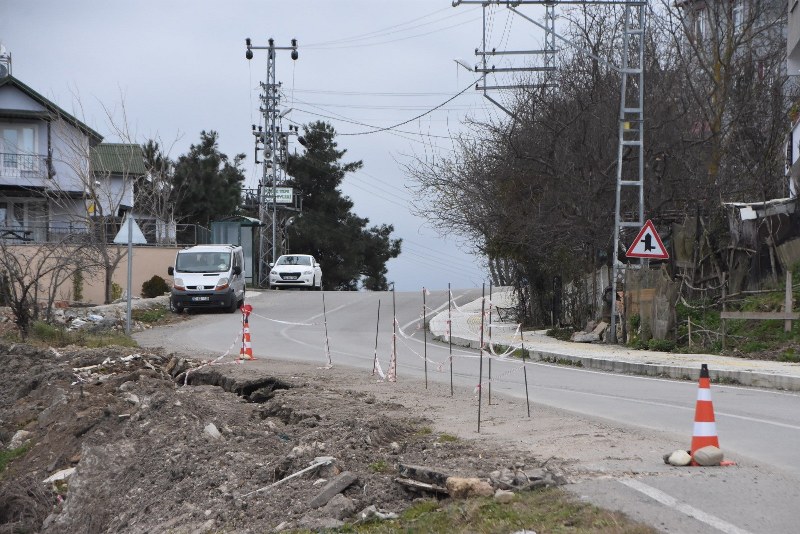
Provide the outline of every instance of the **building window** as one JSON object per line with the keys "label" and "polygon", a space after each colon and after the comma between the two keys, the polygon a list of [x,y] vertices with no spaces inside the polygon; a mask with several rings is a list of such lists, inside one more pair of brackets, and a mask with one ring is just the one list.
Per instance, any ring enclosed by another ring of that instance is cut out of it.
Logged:
{"label": "building window", "polygon": [[694,26],[694,32],[696,40],[700,41],[706,36],[707,28],[707,13],[705,9],[700,9],[695,12]]}
{"label": "building window", "polygon": [[5,238],[17,239],[25,241],[45,241],[48,229],[48,212],[46,202],[42,200],[9,198],[0,200],[0,228],[4,233]]}
{"label": "building window", "polygon": [[743,0],[735,0],[733,7],[732,16],[732,20],[734,31],[738,33],[744,24],[744,4]]}
{"label": "building window", "polygon": [[36,143],[35,128],[32,126],[16,125],[3,125],[0,129],[0,154],[2,154],[2,166],[7,169],[16,169],[28,171],[35,170]]}

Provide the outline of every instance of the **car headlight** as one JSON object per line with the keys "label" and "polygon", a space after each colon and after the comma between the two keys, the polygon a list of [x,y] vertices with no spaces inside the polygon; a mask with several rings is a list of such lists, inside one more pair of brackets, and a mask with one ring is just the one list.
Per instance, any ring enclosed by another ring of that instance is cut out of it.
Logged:
{"label": "car headlight", "polygon": [[183,280],[180,278],[175,278],[173,282],[173,288],[177,290],[181,290],[182,291],[186,289]]}
{"label": "car headlight", "polygon": [[269,274],[274,275],[278,275],[278,272],[274,270],[273,270],[269,272],[271,273]]}
{"label": "car headlight", "polygon": [[306,270],[302,273],[305,275],[309,275],[313,273],[313,271],[311,270]]}
{"label": "car headlight", "polygon": [[227,289],[229,286],[229,279],[225,277],[219,279],[215,288],[216,291]]}

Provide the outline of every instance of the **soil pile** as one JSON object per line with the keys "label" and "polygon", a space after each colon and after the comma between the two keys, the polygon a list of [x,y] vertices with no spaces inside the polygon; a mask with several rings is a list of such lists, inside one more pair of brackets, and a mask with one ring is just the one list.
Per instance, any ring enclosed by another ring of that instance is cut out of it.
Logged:
{"label": "soil pile", "polygon": [[443,493],[435,483],[420,491],[398,482],[399,472],[409,473],[405,466],[425,466],[450,475],[491,480],[494,487],[551,485],[562,481],[553,462],[543,469],[535,458],[434,433],[424,418],[413,416],[403,404],[377,401],[371,393],[349,389],[347,375],[305,365],[274,362],[269,373],[243,364],[199,367],[185,358],[155,350],[120,348],[86,349],[43,349],[0,342],[0,436],[3,448],[25,446],[28,450],[9,464],[0,481],[0,532],[211,532],[261,532],[297,528],[321,529],[359,520],[367,516],[390,516],[405,509],[415,498]]}

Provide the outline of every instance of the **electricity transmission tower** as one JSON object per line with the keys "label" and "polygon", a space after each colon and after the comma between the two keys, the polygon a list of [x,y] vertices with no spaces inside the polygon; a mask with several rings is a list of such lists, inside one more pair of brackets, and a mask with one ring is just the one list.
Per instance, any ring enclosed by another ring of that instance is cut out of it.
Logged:
{"label": "electricity transmission tower", "polygon": [[[625,264],[618,260],[619,253],[627,248],[620,246],[621,231],[627,228],[641,228],[644,224],[644,45],[647,0],[453,0],[453,7],[463,4],[480,4],[483,8],[483,51],[475,50],[475,55],[483,58],[483,66],[473,71],[483,73],[484,86],[476,85],[476,90],[482,90],[486,98],[515,119],[515,114],[487,94],[487,90],[556,87],[552,83],[487,86],[486,79],[487,74],[506,72],[555,72],[556,38],[588,55],[603,65],[620,73],[621,81],[619,119],[614,230],[614,250],[612,254],[611,299],[611,320],[609,341],[617,342],[617,305],[616,298],[618,281],[624,274]],[[616,66],[582,48],[555,31],[555,9],[556,5],[624,5],[624,27],[620,66]],[[501,5],[545,31],[544,50],[508,51],[486,50],[486,10],[491,4]],[[486,67],[486,56],[515,54],[544,57],[544,66],[496,69]],[[540,5],[545,7],[545,24],[538,22],[518,10],[519,5]],[[637,209],[622,213],[623,206],[633,206]]]}
{"label": "electricity transmission tower", "polygon": [[[261,225],[259,229],[258,271],[257,284],[262,287],[268,286],[269,264],[275,262],[277,258],[286,248],[286,228],[293,212],[299,211],[300,197],[290,189],[281,186],[286,182],[286,165],[288,158],[288,137],[299,134],[296,126],[290,126],[288,131],[282,131],[281,120],[291,109],[279,112],[281,82],[276,82],[276,52],[280,50],[290,50],[292,60],[298,60],[297,39],[291,39],[291,46],[283,47],[275,46],[274,39],[270,38],[267,46],[255,46],[251,44],[251,38],[246,38],[246,59],[250,60],[254,57],[252,50],[267,50],[266,82],[260,82],[261,91],[259,111],[263,114],[264,126],[252,125],[252,132],[255,138],[255,161],[262,164],[262,176],[258,184],[257,201]],[[259,152],[262,153],[263,161],[258,161]],[[304,144],[304,140],[299,136],[298,141]]]}

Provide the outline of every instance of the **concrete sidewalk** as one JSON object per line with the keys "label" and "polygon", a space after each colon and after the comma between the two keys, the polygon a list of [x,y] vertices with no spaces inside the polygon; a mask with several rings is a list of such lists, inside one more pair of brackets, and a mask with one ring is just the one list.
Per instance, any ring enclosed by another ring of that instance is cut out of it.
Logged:
{"label": "concrete sidewalk", "polygon": [[[800,363],[754,360],[706,354],[682,354],[630,349],[621,345],[579,343],[559,340],[545,335],[543,331],[519,333],[515,324],[501,321],[494,311],[492,315],[491,342],[496,345],[520,347],[522,342],[534,360],[569,363],[586,368],[625,373],[695,380],[699,378],[701,364],[708,364],[712,380],[729,383],[793,391],[800,391]],[[481,298],[462,305],[456,302],[451,312],[452,324],[452,340],[454,344],[478,348],[480,343],[481,315]],[[430,319],[429,328],[435,339],[447,342],[448,313],[446,309]],[[509,290],[495,292],[492,297],[493,307],[513,308],[513,292]],[[485,311],[487,319],[484,329],[484,344],[489,342],[488,306],[489,301],[487,296]]]}

